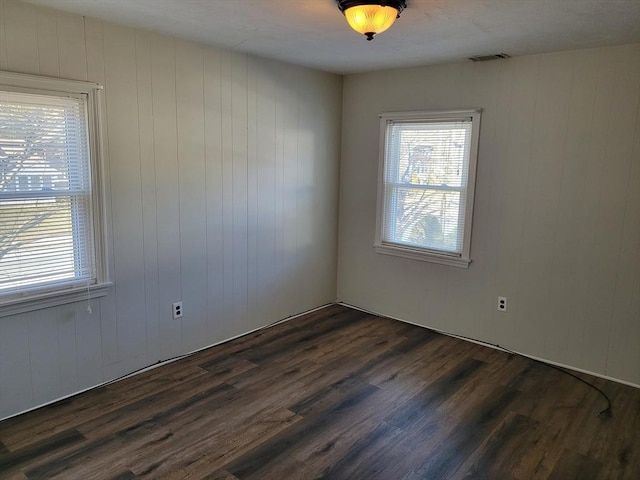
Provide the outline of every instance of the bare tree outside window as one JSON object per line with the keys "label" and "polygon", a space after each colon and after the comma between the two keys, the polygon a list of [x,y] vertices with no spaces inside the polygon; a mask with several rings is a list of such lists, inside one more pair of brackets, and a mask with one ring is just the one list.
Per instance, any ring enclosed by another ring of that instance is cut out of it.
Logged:
{"label": "bare tree outside window", "polygon": [[[33,112],[16,106],[2,105],[5,110],[5,115],[11,115],[11,124],[3,123],[0,127],[0,192],[13,194],[0,204],[3,217],[12,220],[0,222],[0,261],[6,255],[47,236],[46,230],[36,228],[47,220],[60,214],[64,209],[64,202],[58,201],[55,196],[43,197],[27,200],[19,195],[23,192],[28,199],[31,192],[53,192],[54,185],[59,188],[64,185],[64,154],[65,146],[62,139],[57,136],[48,135],[42,112]],[[58,116],[64,113],[57,109],[48,109],[47,116]],[[27,132],[39,133],[24,134]]]}
{"label": "bare tree outside window", "polygon": [[[464,142],[466,132],[462,130],[446,129],[448,130],[422,131],[411,130],[399,132],[399,160],[398,165],[401,183],[398,193],[395,216],[395,236],[405,242],[430,248],[439,247],[454,249],[459,227],[458,216],[460,201],[460,193],[453,189],[462,185]],[[424,188],[411,188],[418,185]]]}
{"label": "bare tree outside window", "polygon": [[0,102],[0,291],[81,276],[87,262],[80,246],[84,240],[79,237],[90,235],[89,230],[75,221],[73,217],[86,216],[90,207],[90,190],[87,178],[87,166],[78,166],[78,159],[86,165],[86,134],[81,104],[75,99],[53,98],[38,98],[34,95],[3,93]]}
{"label": "bare tree outside window", "polygon": [[468,257],[470,245],[470,222],[473,203],[473,182],[480,112],[476,110],[455,111],[390,113],[381,115],[381,133],[384,137],[384,147],[381,157],[382,168],[379,181],[378,226],[374,245],[378,252],[405,256],[458,266],[467,267],[470,261]]}

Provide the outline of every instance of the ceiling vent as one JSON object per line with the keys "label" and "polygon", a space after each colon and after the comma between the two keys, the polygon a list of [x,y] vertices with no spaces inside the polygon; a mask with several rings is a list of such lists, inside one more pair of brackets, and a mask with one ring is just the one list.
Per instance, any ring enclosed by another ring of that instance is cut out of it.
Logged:
{"label": "ceiling vent", "polygon": [[498,53],[498,54],[479,56],[469,57],[468,59],[474,62],[481,62],[494,60],[501,59],[505,59],[510,58],[510,55],[503,53]]}

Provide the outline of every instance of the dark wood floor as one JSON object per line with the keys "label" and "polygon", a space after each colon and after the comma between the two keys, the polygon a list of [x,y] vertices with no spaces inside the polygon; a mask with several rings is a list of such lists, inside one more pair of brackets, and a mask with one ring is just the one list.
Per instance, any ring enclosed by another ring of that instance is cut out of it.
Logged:
{"label": "dark wood floor", "polygon": [[584,375],[612,397],[613,413],[599,418],[594,414],[607,404],[595,390],[556,370],[527,359],[438,334],[420,328],[336,305],[227,343],[173,363],[0,423],[0,479],[261,479],[503,479],[640,479],[640,390]]}

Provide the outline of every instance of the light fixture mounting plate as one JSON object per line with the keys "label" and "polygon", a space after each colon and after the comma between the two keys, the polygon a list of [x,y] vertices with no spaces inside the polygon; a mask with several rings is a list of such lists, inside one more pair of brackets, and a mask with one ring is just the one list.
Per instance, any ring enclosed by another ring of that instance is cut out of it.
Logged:
{"label": "light fixture mounting plate", "polygon": [[398,11],[398,16],[406,7],[406,0],[336,0],[336,1],[341,12],[343,12],[349,8],[357,6],[368,5],[373,5],[388,6],[394,8]]}

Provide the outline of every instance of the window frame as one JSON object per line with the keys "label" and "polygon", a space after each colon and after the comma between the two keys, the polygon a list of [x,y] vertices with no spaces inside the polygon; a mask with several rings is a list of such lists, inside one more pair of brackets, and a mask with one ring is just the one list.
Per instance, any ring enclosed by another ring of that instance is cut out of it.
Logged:
{"label": "window frame", "polygon": [[0,317],[8,316],[35,310],[104,296],[108,294],[112,285],[109,279],[106,236],[106,208],[104,183],[105,173],[104,168],[101,126],[102,110],[102,85],[96,83],[25,74],[5,71],[0,71],[0,91],[16,92],[57,96],[84,97],[86,104],[87,138],[91,180],[91,205],[90,220],[93,233],[93,247],[95,258],[95,277],[88,282],[71,281],[55,285],[45,285],[41,288],[30,288],[21,292],[12,292],[8,294],[0,294]]}
{"label": "window frame", "polygon": [[[470,256],[475,188],[480,127],[482,108],[471,108],[470,109],[436,110],[401,112],[387,112],[379,115],[380,119],[378,177],[376,221],[374,248],[377,253],[402,257],[411,259],[464,268],[468,268],[472,260]],[[383,238],[385,223],[385,167],[388,162],[386,156],[388,122],[421,123],[435,121],[449,121],[453,122],[463,120],[467,121],[471,119],[471,134],[468,163],[468,176],[466,190],[465,218],[463,228],[463,237],[462,250],[460,254],[402,244],[388,241]]]}

